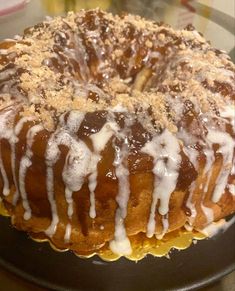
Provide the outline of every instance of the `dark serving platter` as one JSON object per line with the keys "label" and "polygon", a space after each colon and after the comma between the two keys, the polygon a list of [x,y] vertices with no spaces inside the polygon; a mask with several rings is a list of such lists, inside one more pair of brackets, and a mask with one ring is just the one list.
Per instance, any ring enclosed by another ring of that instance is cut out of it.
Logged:
{"label": "dark serving platter", "polygon": [[219,279],[225,275],[235,270],[235,223],[225,233],[220,233],[215,237],[201,241],[187,249],[181,251],[173,250],[170,255],[170,259],[164,257],[160,258],[149,256],[136,263],[123,258],[115,262],[105,262],[97,257],[86,259],[80,259],[70,252],[59,253],[51,249],[48,243],[37,243],[28,238],[26,234],[18,231],[10,226],[10,220],[4,217],[0,217],[0,265],[10,271],[21,277],[38,285],[54,290],[80,290],[111,291],[165,290],[194,290],[207,285]]}

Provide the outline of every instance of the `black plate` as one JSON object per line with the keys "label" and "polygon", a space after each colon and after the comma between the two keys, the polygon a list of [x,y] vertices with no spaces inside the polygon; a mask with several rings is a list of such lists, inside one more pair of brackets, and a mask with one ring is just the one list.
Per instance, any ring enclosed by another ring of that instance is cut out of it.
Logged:
{"label": "black plate", "polygon": [[123,258],[115,262],[104,262],[97,257],[86,259],[80,259],[70,252],[60,253],[53,251],[47,243],[37,243],[28,238],[26,234],[13,229],[10,225],[9,219],[2,217],[0,219],[0,265],[12,272],[28,280],[44,287],[56,290],[108,290],[116,291],[161,290],[192,290],[210,284],[235,269],[235,223],[224,233],[219,234],[215,237],[211,239],[200,241],[186,250],[180,251],[175,250],[171,252],[170,259],[164,258],[156,258],[149,256],[137,263],[129,261]]}

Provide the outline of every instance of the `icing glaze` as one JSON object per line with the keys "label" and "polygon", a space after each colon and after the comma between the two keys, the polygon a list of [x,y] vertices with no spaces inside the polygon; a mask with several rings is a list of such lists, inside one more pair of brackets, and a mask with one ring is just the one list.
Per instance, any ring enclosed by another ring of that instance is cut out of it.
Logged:
{"label": "icing glaze", "polygon": [[155,211],[158,200],[160,201],[160,206],[159,204],[158,210],[161,215],[166,215],[169,210],[169,202],[171,193],[173,192],[176,186],[178,175],[178,171],[181,160],[180,151],[180,147],[178,141],[175,136],[165,129],[164,132],[158,136],[155,137],[142,148],[142,151],[152,156],[154,160],[153,163],[154,163],[153,172],[155,177],[154,182],[154,186],[152,202],[151,209],[147,230],[147,236],[152,237],[155,231]]}
{"label": "icing glaze", "polygon": [[43,130],[43,129],[42,125],[36,125],[32,127],[31,127],[27,134],[27,146],[26,153],[22,158],[20,162],[19,173],[19,188],[22,200],[23,206],[25,210],[24,219],[28,220],[29,219],[31,218],[31,211],[27,197],[27,193],[25,187],[25,182],[27,170],[32,164],[31,160],[33,155],[32,147],[34,140],[34,136],[39,132]]}
{"label": "icing glaze", "polygon": [[116,199],[118,206],[115,217],[115,226],[114,239],[110,243],[110,247],[113,252],[120,255],[126,255],[131,254],[132,250],[130,242],[127,236],[124,224],[124,220],[127,214],[127,206],[130,194],[129,176],[129,172],[127,166],[123,163],[128,154],[128,142],[125,138],[122,148],[115,146],[115,158],[114,162],[115,168],[115,173],[118,180],[118,194]]}
{"label": "icing glaze", "polygon": [[217,222],[213,222],[207,226],[203,229],[200,231],[208,237],[212,237],[216,235],[220,232],[224,232],[229,228],[235,223],[235,216],[230,219],[231,220],[226,221],[225,219],[222,219]]}
{"label": "icing glaze", "polygon": [[3,195],[7,196],[10,192],[9,185],[9,181],[4,167],[2,158],[1,145],[0,146],[0,171],[2,176],[3,182]]}
{"label": "icing glaze", "polygon": [[231,173],[232,165],[234,150],[235,143],[233,139],[229,134],[211,129],[208,130],[207,140],[209,143],[216,144],[216,143],[220,145],[218,152],[222,154],[223,158],[223,166],[218,176],[216,181],[216,185],[213,192],[212,201],[215,203],[219,201],[222,195],[223,194],[227,183],[228,177]]}

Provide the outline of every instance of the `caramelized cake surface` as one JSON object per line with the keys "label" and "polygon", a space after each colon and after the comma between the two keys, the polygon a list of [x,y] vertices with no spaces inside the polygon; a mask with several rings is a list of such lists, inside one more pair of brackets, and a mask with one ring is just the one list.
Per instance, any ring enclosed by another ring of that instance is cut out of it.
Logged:
{"label": "caramelized cake surface", "polygon": [[2,203],[12,217],[12,222],[18,229],[26,231],[38,240],[49,239],[58,249],[70,249],[81,255],[88,255],[101,250],[108,245],[113,253],[127,256],[132,254],[132,241],[136,238],[156,238],[156,244],[173,233],[189,230],[200,230],[212,222],[235,212],[234,120],[235,78],[234,65],[224,52],[215,49],[193,28],[177,31],[168,26],[148,21],[133,15],[116,16],[97,10],[90,10],[48,20],[25,31],[24,36],[13,40],[5,40],[0,45],[0,189]]}

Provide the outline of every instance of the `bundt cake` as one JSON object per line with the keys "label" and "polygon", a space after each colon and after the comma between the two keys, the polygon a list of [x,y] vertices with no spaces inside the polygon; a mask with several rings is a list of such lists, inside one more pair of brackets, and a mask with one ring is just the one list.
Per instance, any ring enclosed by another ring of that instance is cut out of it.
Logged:
{"label": "bundt cake", "polygon": [[176,235],[180,230],[184,232],[199,231],[211,223],[227,216],[235,211],[235,157],[234,153],[235,119],[235,66],[225,52],[215,49],[191,26],[177,31],[167,25],[146,20],[137,16],[129,15],[116,16],[99,10],[82,11],[47,20],[33,27],[26,29],[23,36],[5,40],[0,43],[0,191],[1,203],[11,217],[12,223],[17,229],[25,231],[37,240],[47,239],[58,249],[69,249],[82,256],[88,256],[109,247],[113,254],[128,256],[132,254],[132,241],[154,241],[157,245],[167,237]]}

